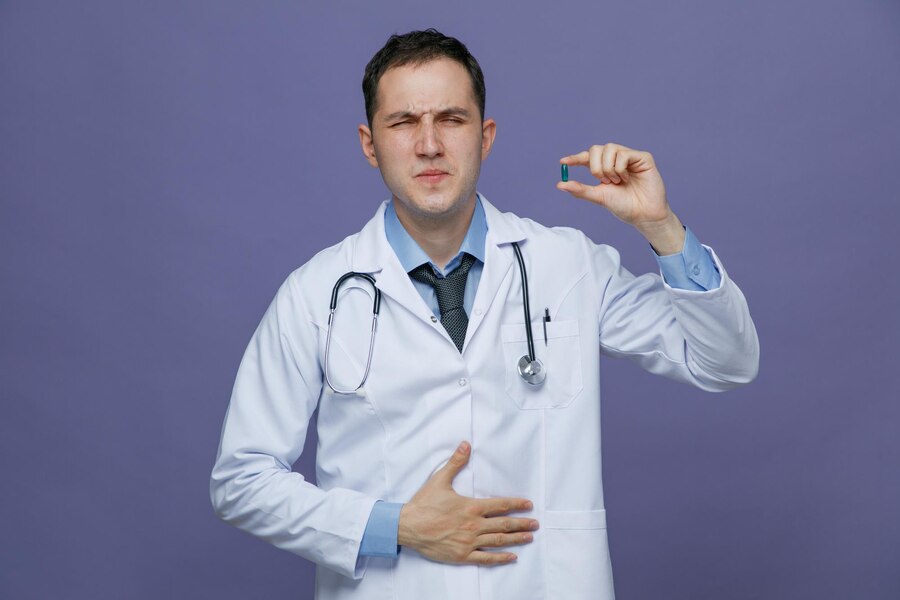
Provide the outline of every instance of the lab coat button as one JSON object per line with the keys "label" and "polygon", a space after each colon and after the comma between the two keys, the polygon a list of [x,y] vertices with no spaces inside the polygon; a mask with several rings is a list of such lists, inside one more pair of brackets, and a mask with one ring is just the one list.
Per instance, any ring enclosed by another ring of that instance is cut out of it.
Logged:
{"label": "lab coat button", "polygon": [[479,309],[475,309],[475,314],[480,316],[481,314],[482,316],[483,312],[479,307]]}
{"label": "lab coat button", "polygon": [[438,320],[436,316],[432,315],[431,318],[432,323],[436,323]]}
{"label": "lab coat button", "polygon": [[465,378],[460,378],[458,381],[458,383],[460,387],[464,387],[467,383],[467,379]]}

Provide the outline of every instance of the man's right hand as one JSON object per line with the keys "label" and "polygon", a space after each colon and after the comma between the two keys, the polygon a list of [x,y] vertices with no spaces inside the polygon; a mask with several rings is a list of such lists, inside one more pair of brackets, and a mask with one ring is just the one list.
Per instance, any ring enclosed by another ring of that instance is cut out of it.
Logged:
{"label": "man's right hand", "polygon": [[530,543],[533,538],[531,532],[540,526],[535,519],[507,517],[507,513],[532,509],[532,504],[528,499],[514,498],[476,499],[459,495],[452,489],[452,481],[468,462],[471,448],[467,442],[462,442],[446,464],[433,475],[401,510],[399,519],[398,544],[411,547],[429,559],[445,563],[490,565],[505,564],[516,560],[517,556],[510,552],[490,552],[481,549],[491,547],[503,547]]}

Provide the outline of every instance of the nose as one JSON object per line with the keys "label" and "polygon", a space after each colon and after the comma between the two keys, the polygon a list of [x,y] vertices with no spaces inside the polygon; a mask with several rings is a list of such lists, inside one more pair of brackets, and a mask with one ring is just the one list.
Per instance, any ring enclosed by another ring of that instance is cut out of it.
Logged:
{"label": "nose", "polygon": [[424,118],[420,123],[415,149],[418,156],[429,157],[429,158],[439,156],[443,153],[443,148],[440,139],[439,133],[433,121]]}

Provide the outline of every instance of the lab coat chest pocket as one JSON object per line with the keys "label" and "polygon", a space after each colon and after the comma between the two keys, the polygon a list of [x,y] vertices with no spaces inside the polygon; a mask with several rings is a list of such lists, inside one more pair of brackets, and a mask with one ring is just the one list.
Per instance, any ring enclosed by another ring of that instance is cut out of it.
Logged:
{"label": "lab coat chest pocket", "polygon": [[543,362],[547,375],[543,385],[531,386],[521,378],[516,367],[519,358],[527,353],[527,341],[524,323],[504,324],[501,329],[507,395],[513,400],[520,409],[547,409],[568,407],[580,393],[583,387],[579,325],[577,319],[546,322],[547,339],[546,346],[544,340],[544,322],[532,323],[532,331],[537,358]]}

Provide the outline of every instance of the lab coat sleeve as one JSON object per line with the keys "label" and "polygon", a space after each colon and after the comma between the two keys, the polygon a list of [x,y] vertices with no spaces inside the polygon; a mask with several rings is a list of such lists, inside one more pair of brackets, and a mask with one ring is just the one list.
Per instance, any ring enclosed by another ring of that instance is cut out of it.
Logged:
{"label": "lab coat sleeve", "polygon": [[216,460],[211,474],[210,491],[211,502],[218,516],[228,523],[276,546],[354,579],[363,577],[367,559],[358,557],[360,542],[373,506],[378,499],[350,489],[336,488],[325,491],[306,481],[302,475],[291,470],[304,445],[310,418],[315,408],[322,386],[321,370],[319,366],[317,334],[302,303],[292,275],[282,286],[264,315],[243,356],[226,413]]}
{"label": "lab coat sleeve", "polygon": [[647,274],[636,277],[622,266],[618,252],[610,246],[593,244],[590,252],[596,280],[601,284],[600,337],[601,351],[606,355],[631,359],[650,372],[691,384],[708,391],[724,391],[752,381],[757,376],[759,361],[759,342],[746,300],[738,286],[731,280],[714,251],[706,246],[721,277],[719,287],[706,291],[683,290],[670,287],[659,274]]}

